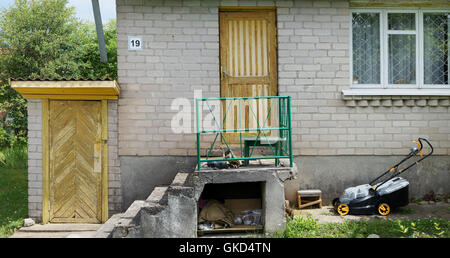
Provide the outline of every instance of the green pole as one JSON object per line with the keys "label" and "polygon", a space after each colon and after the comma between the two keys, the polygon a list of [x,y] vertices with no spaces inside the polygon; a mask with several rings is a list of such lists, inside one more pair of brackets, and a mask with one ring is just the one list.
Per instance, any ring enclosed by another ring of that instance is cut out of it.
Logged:
{"label": "green pole", "polygon": [[[238,101],[239,105],[239,129],[242,129],[242,125],[241,120],[242,120],[242,116],[241,111],[242,113],[241,104],[242,106],[242,101],[238,100],[232,100],[234,101]],[[243,156],[242,135],[242,131],[240,131],[240,147],[241,157]]]}
{"label": "green pole", "polygon": [[288,119],[289,127],[288,125],[289,131],[288,129],[289,135],[289,151],[290,163],[290,167],[293,167],[293,161],[292,144],[292,132],[291,115],[291,96],[288,96],[288,106],[287,104]]}
{"label": "green pole", "polygon": [[[282,104],[283,98],[279,98],[278,101],[279,110],[278,111],[279,128],[281,128],[283,125],[282,108]],[[280,138],[283,138],[284,136],[284,130],[278,130],[279,132]],[[284,143],[281,143],[279,147],[282,151]],[[282,152],[281,153],[282,155]]]}
{"label": "green pole", "polygon": [[199,99],[196,99],[196,114],[197,122],[196,120],[197,126],[197,155],[198,171],[202,170],[201,169],[200,154],[200,129],[199,124],[200,126],[199,119],[199,104],[198,106]]}

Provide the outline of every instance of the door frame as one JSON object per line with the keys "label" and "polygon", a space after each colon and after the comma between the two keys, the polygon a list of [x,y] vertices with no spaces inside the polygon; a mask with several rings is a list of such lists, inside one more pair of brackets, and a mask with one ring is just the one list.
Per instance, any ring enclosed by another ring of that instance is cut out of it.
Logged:
{"label": "door frame", "polygon": [[[268,94],[270,96],[278,96],[279,92],[278,77],[278,48],[277,29],[278,31],[277,22],[277,8],[273,6],[257,6],[253,7],[245,6],[224,6],[219,8],[219,63],[220,97],[243,97],[241,96],[226,96],[227,88],[231,79],[224,75],[224,69],[229,71],[228,62],[228,48],[230,47],[228,43],[228,36],[225,32],[228,30],[222,27],[224,23],[228,19],[227,15],[237,15],[240,13],[247,13],[249,17],[259,17],[260,14],[265,19],[268,24],[267,34],[268,32],[267,53],[267,65],[269,77],[267,81],[269,85]],[[225,135],[232,135],[232,133],[228,133],[221,136],[222,144],[226,143],[237,146],[238,142],[231,139],[224,141]],[[222,102],[221,122],[225,114],[227,109],[224,102]]]}
{"label": "door frame", "polygon": [[220,91],[220,97],[223,97],[224,87],[225,87],[222,78],[223,74],[222,73],[223,62],[227,63],[226,60],[222,60],[222,57],[225,56],[225,49],[221,43],[225,36],[226,35],[222,35],[221,24],[222,15],[227,13],[246,12],[265,12],[272,11],[274,15],[273,24],[274,22],[273,37],[273,46],[269,43],[269,47],[273,47],[274,54],[273,55],[273,60],[269,60],[268,67],[274,67],[273,74],[273,78],[270,79],[271,83],[275,83],[275,94],[277,97],[279,93],[278,76],[278,41],[277,36],[278,32],[277,21],[277,8],[274,6],[220,6],[219,9],[219,69]]}
{"label": "door frame", "polygon": [[[43,98],[42,100],[42,185],[43,189],[42,196],[42,223],[45,224],[50,221],[50,135],[49,102],[56,99]],[[108,112],[108,106],[107,99],[96,99],[101,102],[101,138],[102,142],[101,151],[102,158],[101,163],[102,170],[101,175],[102,180],[101,187],[101,223],[105,223],[108,218],[108,145],[106,142],[108,138],[108,130],[107,126]],[[87,99],[68,99],[66,100],[80,101]]]}

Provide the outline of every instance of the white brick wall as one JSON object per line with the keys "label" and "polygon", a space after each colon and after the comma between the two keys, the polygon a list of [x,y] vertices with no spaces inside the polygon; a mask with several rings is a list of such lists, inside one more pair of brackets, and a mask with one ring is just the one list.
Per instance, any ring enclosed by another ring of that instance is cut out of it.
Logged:
{"label": "white brick wall", "polygon": [[[170,127],[171,118],[177,113],[170,108],[173,99],[180,97],[186,97],[193,100],[194,89],[202,89],[205,97],[219,96],[219,54],[218,1],[136,1],[131,3],[127,1],[117,1],[118,35],[119,83],[121,87],[121,96],[119,100],[119,155],[192,155],[196,153],[194,135],[174,135]],[[127,37],[133,35],[142,35],[145,48],[141,51],[127,51]],[[186,148],[186,142],[194,143],[191,148]]]}
{"label": "white brick wall", "polygon": [[28,118],[28,154],[29,152],[28,161],[28,216],[38,221],[41,221],[42,213],[42,104],[41,100],[28,100],[27,106]]}
{"label": "white brick wall", "polygon": [[[349,87],[349,1],[216,1],[212,0],[196,1],[169,0],[153,1],[138,0],[134,1],[117,0],[119,81],[122,90],[119,102],[119,155],[196,155],[196,139],[194,134],[175,135],[170,128],[170,120],[177,112],[170,109],[172,100],[179,97],[193,98],[193,89],[202,89],[205,97],[219,97],[219,37],[218,6],[277,6],[278,48],[278,79],[279,94],[292,96],[293,130],[294,155],[379,155],[406,154],[411,141],[420,136],[428,138],[434,143],[436,154],[450,155],[450,116],[448,99],[369,99],[343,100],[340,91]],[[141,35],[144,42],[144,51],[127,51],[127,36]]]}
{"label": "white brick wall", "polygon": [[118,106],[117,100],[108,100],[108,138],[107,142],[108,146],[108,202],[109,216],[121,212],[122,200],[121,188],[120,165],[120,160],[118,156],[118,110],[117,106]]}

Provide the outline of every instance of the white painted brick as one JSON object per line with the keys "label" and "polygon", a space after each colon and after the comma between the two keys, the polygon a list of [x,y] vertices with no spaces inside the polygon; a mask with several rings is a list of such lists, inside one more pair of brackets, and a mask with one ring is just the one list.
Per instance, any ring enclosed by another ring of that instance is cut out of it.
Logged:
{"label": "white painted brick", "polygon": [[[277,11],[278,41],[278,72],[279,94],[293,96],[294,139],[300,139],[304,142],[294,142],[294,154],[317,155],[347,155],[362,154],[366,155],[379,154],[386,155],[390,151],[383,145],[377,145],[373,142],[384,138],[394,142],[397,137],[416,138],[417,130],[408,127],[420,128],[419,133],[431,133],[438,138],[444,134],[449,142],[448,132],[438,115],[448,114],[448,101],[436,100],[428,101],[419,99],[397,101],[389,99],[378,101],[363,101],[347,102],[342,101],[340,91],[349,87],[349,1],[243,1],[239,0],[223,1],[162,1],[145,1],[144,6],[132,5],[139,9],[145,6],[152,6],[143,13],[142,20],[133,20],[135,25],[152,24],[151,28],[144,27],[144,36],[149,37],[148,45],[151,52],[141,52],[145,57],[146,69],[145,76],[137,77],[139,73],[124,73],[123,70],[132,70],[136,67],[126,59],[130,53],[126,49],[126,38],[119,45],[119,82],[131,85],[124,88],[119,103],[127,103],[129,98],[146,99],[144,104],[130,104],[138,106],[150,105],[149,109],[141,108],[144,119],[152,119],[152,127],[147,127],[142,139],[164,144],[169,139],[173,139],[170,144],[154,151],[139,147],[155,145],[135,144],[129,141],[119,140],[119,154],[162,155],[168,154],[195,155],[195,139],[189,135],[179,136],[171,138],[172,133],[168,130],[170,119],[174,112],[169,109],[171,100],[179,96],[191,96],[194,88],[206,90],[205,95],[219,97],[219,29],[217,5],[230,6],[275,5],[279,7]],[[126,33],[128,27],[133,26],[122,13],[130,12],[129,4],[119,1],[118,12],[118,27],[125,28],[121,33]],[[130,111],[125,113],[128,118],[119,121],[120,136],[130,132],[127,128],[127,121],[143,119]],[[373,134],[373,138],[357,143],[356,134],[362,139]],[[393,143],[392,151],[405,146]],[[129,107],[119,105],[119,112],[125,111]],[[356,107],[357,103],[365,103],[366,107]],[[146,88],[139,87],[140,83],[147,84]],[[331,142],[339,143],[335,148]],[[444,153],[450,153],[447,147]],[[316,120],[326,118],[330,120]]]}

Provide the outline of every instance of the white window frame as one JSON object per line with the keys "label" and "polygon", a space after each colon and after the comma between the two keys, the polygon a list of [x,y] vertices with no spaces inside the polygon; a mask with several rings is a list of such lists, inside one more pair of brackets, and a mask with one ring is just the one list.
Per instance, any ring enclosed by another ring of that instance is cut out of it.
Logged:
{"label": "white window frame", "polygon": [[[426,13],[443,13],[450,12],[450,9],[416,8],[369,8],[359,9],[350,8],[350,21],[349,50],[350,64],[349,68],[350,72],[350,88],[353,89],[446,89],[450,90],[450,84],[424,84],[424,69],[423,65],[424,61],[423,14]],[[352,28],[353,13],[378,13],[380,18],[380,84],[353,84],[353,41],[352,37],[353,33]],[[412,34],[416,36],[416,84],[388,84],[388,56],[389,52],[388,47],[388,34]],[[388,30],[388,22],[387,15],[390,13],[415,13],[415,30]],[[448,61],[450,66],[450,57]]]}

